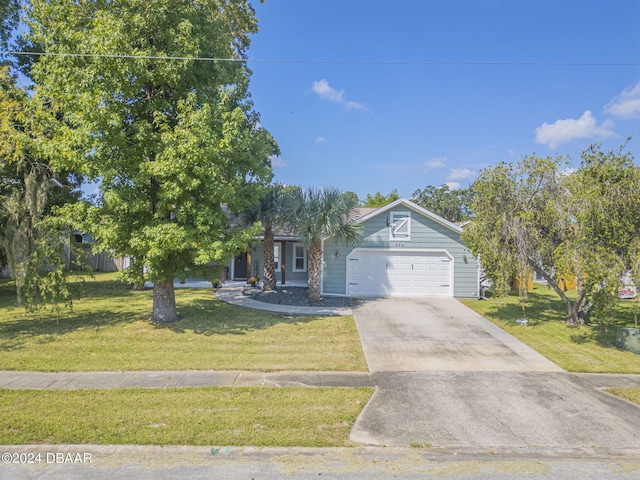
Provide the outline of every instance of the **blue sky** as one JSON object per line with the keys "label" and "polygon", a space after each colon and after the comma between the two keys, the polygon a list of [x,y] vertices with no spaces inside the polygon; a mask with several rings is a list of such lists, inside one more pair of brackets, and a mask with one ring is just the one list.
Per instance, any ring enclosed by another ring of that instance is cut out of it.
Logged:
{"label": "blue sky", "polygon": [[630,134],[634,137],[626,147],[640,157],[640,0],[533,0],[270,0],[254,4],[260,27],[249,53],[252,75],[251,92],[263,126],[273,134],[281,147],[281,156],[272,160],[277,182],[306,186],[333,186],[365,197],[367,193],[388,193],[394,188],[408,198],[417,188],[448,183],[452,188],[468,186],[480,170],[501,161],[517,161],[526,155],[570,155],[577,166],[581,150],[600,141],[606,149],[619,147]]}

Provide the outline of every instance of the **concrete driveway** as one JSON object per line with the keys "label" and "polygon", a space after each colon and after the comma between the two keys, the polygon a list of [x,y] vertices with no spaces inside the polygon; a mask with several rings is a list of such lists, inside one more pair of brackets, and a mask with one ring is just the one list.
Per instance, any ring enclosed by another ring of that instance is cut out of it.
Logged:
{"label": "concrete driveway", "polygon": [[579,376],[566,372],[454,299],[377,299],[354,301],[354,315],[367,361],[377,390],[355,424],[350,437],[352,441],[372,445],[400,446],[421,445],[455,452],[508,454],[640,456],[640,408],[599,390]]}
{"label": "concrete driveway", "polygon": [[384,298],[386,299],[356,300],[352,302],[354,316],[370,372],[401,371],[514,371],[561,372],[560,368],[535,351],[453,298]]}

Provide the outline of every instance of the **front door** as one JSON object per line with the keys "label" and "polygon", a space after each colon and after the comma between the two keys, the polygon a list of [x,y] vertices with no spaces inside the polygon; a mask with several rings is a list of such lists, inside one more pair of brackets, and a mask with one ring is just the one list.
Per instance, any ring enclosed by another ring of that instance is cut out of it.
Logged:
{"label": "front door", "polygon": [[244,252],[234,258],[234,280],[246,280],[247,278],[248,261],[247,256],[247,252]]}

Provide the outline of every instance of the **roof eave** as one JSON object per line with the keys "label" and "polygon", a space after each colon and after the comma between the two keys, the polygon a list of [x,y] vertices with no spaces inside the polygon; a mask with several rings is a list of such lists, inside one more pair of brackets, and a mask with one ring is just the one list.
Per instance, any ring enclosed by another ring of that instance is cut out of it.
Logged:
{"label": "roof eave", "polygon": [[405,198],[399,198],[399,199],[372,212],[356,220],[355,223],[362,223],[376,216],[386,212],[400,205],[402,205],[413,210],[450,229],[458,233],[462,233],[462,229],[451,222],[425,209]]}

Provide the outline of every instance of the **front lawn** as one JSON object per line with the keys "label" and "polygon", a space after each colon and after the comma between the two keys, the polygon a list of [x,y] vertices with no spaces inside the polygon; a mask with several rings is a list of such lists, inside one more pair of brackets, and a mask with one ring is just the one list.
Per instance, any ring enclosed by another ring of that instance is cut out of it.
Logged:
{"label": "front lawn", "polygon": [[276,370],[367,370],[353,317],[291,317],[231,306],[216,299],[211,289],[176,289],[176,299],[181,320],[173,324],[155,325],[148,321],[152,305],[152,291],[134,291],[115,279],[113,274],[96,274],[94,279],[86,278],[84,296],[75,301],[72,311],[63,307],[58,313],[45,309],[32,314],[15,305],[15,294],[12,283],[6,280],[0,281],[0,369],[44,371],[172,370],[190,369],[271,371]]}
{"label": "front lawn", "polygon": [[373,392],[372,388],[321,388],[205,387],[200,388],[87,390],[64,391],[58,390],[0,390],[0,444],[61,444],[209,445],[300,446],[317,447],[344,446],[349,444],[349,432],[357,417]]}
{"label": "front lawn", "polygon": [[[612,373],[640,373],[640,355],[617,349],[615,345],[616,327],[634,327],[632,301],[620,301],[615,317],[602,321],[594,321],[588,325],[578,328],[569,326],[564,322],[566,310],[563,303],[554,291],[543,285],[536,284],[533,291],[529,292],[524,314],[518,295],[514,294],[505,299],[475,300],[462,299],[463,303],[528,345],[564,369],[573,372]],[[529,325],[518,325],[515,320],[526,317]]]}
{"label": "front lawn", "polygon": [[640,405],[640,388],[611,388],[603,390],[612,394],[622,398],[635,404]]}

